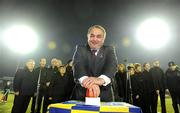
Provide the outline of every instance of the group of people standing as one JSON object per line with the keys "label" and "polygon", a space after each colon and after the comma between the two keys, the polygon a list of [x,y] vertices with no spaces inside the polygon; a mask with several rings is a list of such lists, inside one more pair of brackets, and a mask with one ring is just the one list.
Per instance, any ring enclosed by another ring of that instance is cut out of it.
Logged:
{"label": "group of people standing", "polygon": [[160,97],[161,105],[161,109],[162,113],[166,113],[165,95],[166,93],[170,93],[172,99],[172,103],[175,113],[179,113],[178,108],[179,101],[180,97],[180,87],[178,87],[180,84],[180,71],[176,64],[172,61],[168,63],[169,68],[165,72],[161,69],[159,60],[155,60],[152,67],[151,67],[149,62],[145,63],[142,65],[138,63],[132,64],[128,64],[130,65],[126,66],[123,64],[119,64],[118,67],[118,71],[115,76],[115,78],[117,86],[118,98],[116,99],[120,99],[123,101],[134,104],[135,105],[141,107],[143,113],[157,113],[157,110],[158,96]]}
{"label": "group of people standing", "polygon": [[15,77],[13,83],[13,87],[15,96],[13,105],[11,113],[25,113],[32,98],[31,113],[40,113],[41,111],[41,103],[43,103],[43,107],[42,112],[45,113],[47,112],[47,108],[49,104],[62,102],[70,99],[72,89],[74,86],[74,82],[72,72],[72,64],[70,60],[66,65],[62,64],[61,60],[54,58],[51,61],[51,65],[48,69],[46,66],[46,59],[41,57],[40,62],[40,66],[36,68],[35,67],[35,61],[32,59],[27,60],[26,65],[23,69],[18,69],[15,75]]}
{"label": "group of people standing", "polygon": [[153,65],[150,69],[150,64],[145,62],[143,66],[138,63],[126,66],[123,64],[117,65],[117,58],[115,48],[111,46],[105,46],[104,43],[106,36],[106,30],[102,26],[98,25],[94,25],[89,28],[87,34],[87,45],[77,45],[77,46],[72,59],[73,63],[69,63],[66,65],[62,65],[61,61],[57,59],[52,59],[50,68],[45,67],[46,59],[42,58],[40,61],[40,67],[34,69],[35,61],[32,59],[28,60],[24,69],[19,69],[16,73],[13,86],[15,94],[14,105],[13,103],[12,113],[25,113],[29,104],[30,99],[33,98],[31,109],[31,113],[39,113],[40,111],[42,98],[44,97],[43,106],[43,113],[47,112],[47,106],[52,103],[57,103],[65,101],[70,99],[81,100],[85,100],[86,94],[92,94],[92,97],[100,97],[101,101],[107,102],[114,101],[122,101],[130,103],[140,107],[144,113],[157,113],[157,107],[158,95],[160,96],[161,102],[162,113],[166,113],[165,98],[165,91],[170,92],[172,98],[173,106],[175,113],[179,113],[178,108],[180,92],[180,87],[178,87],[180,84],[180,72],[174,62],[169,62],[169,69],[164,73],[160,66],[160,62],[157,60],[153,62]]}

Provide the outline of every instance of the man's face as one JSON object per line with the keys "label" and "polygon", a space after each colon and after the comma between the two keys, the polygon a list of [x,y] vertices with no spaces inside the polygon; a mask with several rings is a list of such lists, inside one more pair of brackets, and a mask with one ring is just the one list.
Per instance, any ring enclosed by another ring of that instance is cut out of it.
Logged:
{"label": "man's face", "polygon": [[171,65],[169,68],[173,71],[175,71],[176,67],[176,65]]}
{"label": "man's face", "polygon": [[98,49],[102,47],[104,43],[105,38],[104,35],[103,31],[101,29],[97,28],[92,28],[89,34],[88,35],[88,43],[91,49]]}
{"label": "man's face", "polygon": [[160,62],[158,61],[156,61],[153,63],[154,67],[160,67]]}
{"label": "man's face", "polygon": [[51,60],[51,64],[53,68],[54,66],[55,68],[57,60],[54,58]]}
{"label": "man's face", "polygon": [[60,67],[62,65],[62,61],[61,60],[57,60],[55,66]]}
{"label": "man's face", "polygon": [[118,67],[121,72],[123,72],[124,68],[123,65],[119,65]]}
{"label": "man's face", "polygon": [[144,68],[145,70],[149,71],[150,69],[150,65],[151,64],[147,63]]}
{"label": "man's face", "polygon": [[40,67],[45,67],[46,63],[46,59],[44,58],[40,60]]}
{"label": "man's face", "polygon": [[66,68],[64,67],[59,67],[58,69],[61,74],[64,74],[66,72]]}
{"label": "man's face", "polygon": [[136,70],[136,72],[141,72],[142,70],[141,66],[138,66]]}
{"label": "man's face", "polygon": [[129,74],[130,75],[134,75],[135,73],[134,69],[132,68],[131,68],[128,70]]}
{"label": "man's face", "polygon": [[33,61],[28,61],[26,64],[26,65],[29,70],[33,70],[35,66],[35,62]]}

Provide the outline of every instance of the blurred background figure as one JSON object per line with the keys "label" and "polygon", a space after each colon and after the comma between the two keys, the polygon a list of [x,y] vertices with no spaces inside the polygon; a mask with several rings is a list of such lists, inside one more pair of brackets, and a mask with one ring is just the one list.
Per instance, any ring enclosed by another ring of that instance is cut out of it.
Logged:
{"label": "blurred background figure", "polygon": [[144,69],[142,73],[143,78],[145,87],[145,105],[146,109],[145,113],[156,113],[156,106],[155,108],[156,104],[156,100],[157,94],[154,86],[153,81],[152,75],[150,71],[150,63],[146,62],[145,64],[144,62],[143,69]]}
{"label": "blurred background figure", "polygon": [[142,74],[142,69],[141,64],[137,63],[135,63],[134,66],[135,72],[134,76],[131,76],[132,90],[132,92],[133,104],[137,106],[141,107],[141,108],[143,112],[144,113],[146,113],[145,106],[146,102],[145,104],[145,95],[146,97],[145,93],[144,89],[145,90],[144,82]]}
{"label": "blurred background figure", "polygon": [[3,91],[3,95],[1,99],[2,102],[7,102],[9,91],[10,93],[10,88],[11,82],[9,81],[8,80],[5,84]]}
{"label": "blurred background figure", "polygon": [[59,103],[64,101],[69,100],[69,98],[71,94],[72,93],[68,91],[72,91],[73,86],[71,84],[73,83],[73,79],[71,77],[73,76],[69,76],[66,70],[66,66],[60,66],[59,68],[58,66],[58,70],[57,74],[52,77],[52,81],[50,85],[49,96],[50,96],[49,99],[50,101],[51,99],[52,103]]}
{"label": "blurred background figure", "polygon": [[125,66],[124,64],[119,64],[118,66],[118,70],[115,75],[115,78],[117,86],[118,95],[120,99],[119,101],[124,101],[124,103],[126,99],[127,101],[126,96],[126,84],[127,78],[126,74],[127,76]]}
{"label": "blurred background figure", "polygon": [[[40,113],[41,108],[41,104],[46,92],[46,88],[47,74],[46,59],[47,58],[41,58],[40,61],[39,65],[41,65],[35,69],[36,73],[36,76],[40,79],[39,81],[39,85],[40,85],[39,89],[36,90],[40,90],[36,92],[39,92],[36,94],[39,94],[35,96],[32,101],[31,112],[32,113]],[[36,104],[36,100],[37,100],[37,105],[34,104]],[[39,99],[36,99],[37,97]],[[34,108],[37,107],[37,109]]]}
{"label": "blurred background figure", "polygon": [[45,88],[46,86],[46,92],[44,94],[43,111],[43,113],[46,113],[47,112],[47,108],[49,104],[50,105],[52,102],[53,101],[49,100],[50,94],[49,96],[50,88],[50,84],[52,84],[52,77],[56,75],[58,71],[58,69],[56,65],[57,63],[57,59],[56,58],[52,58],[51,61],[51,65],[47,70],[47,74],[46,81],[45,86],[46,84]]}
{"label": "blurred background figure", "polygon": [[166,72],[167,82],[167,86],[169,90],[171,97],[172,101],[172,105],[174,109],[174,113],[179,113],[179,109],[178,107],[180,104],[180,86],[179,88],[180,84],[180,70],[178,69],[176,64],[172,61],[168,63],[169,68],[168,68]]}
{"label": "blurred background figure", "polygon": [[150,70],[150,71],[152,75],[154,85],[157,95],[155,98],[156,106],[155,105],[156,111],[157,113],[158,94],[160,96],[161,104],[161,109],[162,113],[166,113],[165,97],[165,89],[167,89],[166,84],[166,78],[164,73],[160,66],[160,62],[159,60],[155,60],[153,63],[153,66]]}
{"label": "blurred background figure", "polygon": [[125,102],[133,104],[132,93],[132,88],[131,77],[132,79],[135,73],[134,64],[133,65],[132,63],[128,65],[127,68],[128,72],[127,70],[127,74],[126,78],[127,76],[126,87],[126,98]]}
{"label": "blurred background figure", "polygon": [[66,100],[71,100],[72,98],[72,94],[75,88],[75,82],[73,74],[73,61],[74,60],[70,59],[65,66],[66,66],[66,72],[69,77],[70,82],[69,83],[69,87],[67,92],[67,96]]}
{"label": "blurred background figure", "polygon": [[35,65],[35,61],[33,59],[29,59],[26,61],[26,65],[25,68],[16,72],[13,84],[13,88],[15,93],[14,93],[15,95],[14,102],[11,113],[25,113],[28,107],[29,103],[31,99],[31,97],[34,97],[36,92],[37,85],[37,81],[38,77],[36,75],[35,68],[34,70]]}

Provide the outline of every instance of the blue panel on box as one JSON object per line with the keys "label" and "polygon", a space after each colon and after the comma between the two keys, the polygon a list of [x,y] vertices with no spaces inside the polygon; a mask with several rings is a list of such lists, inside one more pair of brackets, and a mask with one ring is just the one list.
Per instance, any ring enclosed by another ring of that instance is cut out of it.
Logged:
{"label": "blue panel on box", "polygon": [[101,113],[130,113],[128,112],[98,112]]}
{"label": "blue panel on box", "polygon": [[136,113],[142,113],[141,109],[137,107],[131,107],[133,108],[129,108],[129,112]]}
{"label": "blue panel on box", "polygon": [[52,113],[71,113],[71,110],[64,109],[56,108],[52,108],[54,109],[49,109],[49,112]]}

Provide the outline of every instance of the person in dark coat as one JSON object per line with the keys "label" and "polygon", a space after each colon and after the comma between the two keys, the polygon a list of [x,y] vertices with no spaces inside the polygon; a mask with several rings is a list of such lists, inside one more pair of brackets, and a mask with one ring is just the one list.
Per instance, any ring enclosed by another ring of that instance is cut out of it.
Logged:
{"label": "person in dark coat", "polygon": [[145,113],[156,113],[156,107],[155,109],[156,104],[156,100],[155,102],[157,95],[153,82],[153,80],[152,75],[150,71],[150,64],[147,62],[146,64],[145,62],[143,66],[144,70],[142,74],[145,86],[145,103],[144,103],[146,108],[144,109],[146,110]]}
{"label": "person in dark coat", "polygon": [[66,66],[66,72],[69,77],[69,81],[71,81],[67,84],[69,84],[69,88],[67,90],[67,95],[66,93],[67,97],[66,95],[66,100],[71,100],[72,99],[72,95],[75,88],[75,82],[73,74],[73,63],[72,59],[70,60],[69,60],[65,66]]}
{"label": "person in dark coat", "polygon": [[155,109],[156,107],[156,113],[157,111],[158,95],[160,96],[161,104],[161,109],[162,113],[166,113],[165,97],[165,91],[169,91],[167,90],[166,81],[166,77],[163,71],[160,66],[160,62],[157,60],[156,59],[153,63],[153,66],[150,70],[151,74],[152,74],[154,86],[156,90],[157,96],[155,99],[156,104]]}
{"label": "person in dark coat", "polygon": [[52,79],[53,79],[51,84],[50,85],[50,89],[49,94],[50,92],[49,96],[50,95],[49,99],[52,100],[52,103],[59,103],[67,100],[67,96],[69,96],[68,91],[70,90],[68,90],[69,88],[72,89],[71,83],[72,81],[71,76],[68,75],[68,73],[66,73],[66,66],[60,66],[58,69],[58,70],[57,74],[52,77]]}
{"label": "person in dark coat", "polygon": [[18,108],[20,105],[19,101],[20,101],[19,91],[20,91],[21,84],[20,80],[21,81],[23,73],[23,68],[19,68],[19,70],[18,68],[15,74],[14,80],[13,81],[13,85],[14,97],[13,106],[11,112],[12,113],[21,113],[19,108]]}
{"label": "person in dark coat", "polygon": [[174,109],[174,111],[175,113],[179,113],[178,105],[179,106],[180,105],[179,101],[180,103],[180,86],[179,88],[180,84],[180,71],[177,67],[175,63],[172,61],[168,63],[169,68],[168,68],[166,72],[167,82],[167,86],[169,90],[171,97],[172,101],[172,105]]}
{"label": "person in dark coat", "polygon": [[[41,58],[40,61],[40,67],[38,67],[35,69],[36,73],[36,75],[40,81],[40,87],[38,92],[39,92],[37,103],[37,104],[35,107],[36,99],[37,95],[33,98],[31,108],[31,113],[40,113],[41,108],[41,104],[46,92],[46,88],[47,74],[46,60],[45,58]],[[37,107],[37,109],[34,108]]]}
{"label": "person in dark coat", "polygon": [[144,83],[144,82],[142,74],[142,69],[141,64],[137,63],[134,65],[135,69],[135,73],[132,77],[131,75],[132,91],[133,105],[135,105],[141,107],[142,111],[145,113],[145,98],[144,100],[145,96],[144,88],[145,90]]}
{"label": "person in dark coat", "polygon": [[49,100],[50,94],[49,96],[50,89],[50,85],[52,82],[53,75],[54,76],[57,74],[58,70],[58,69],[56,65],[57,65],[57,59],[56,58],[52,58],[51,62],[51,66],[47,69],[47,71],[46,84],[45,82],[46,88],[45,86],[46,90],[45,88],[46,92],[44,94],[43,111],[43,113],[46,113],[47,112],[48,104],[49,106],[52,102],[53,101]]}
{"label": "person in dark coat", "polygon": [[14,83],[14,91],[17,98],[14,99],[14,102],[13,107],[11,113],[25,113],[29,104],[31,97],[33,97],[35,95],[37,83],[37,77],[34,69],[35,63],[36,62],[32,59],[29,59],[26,63],[26,67],[22,70],[17,72],[16,76],[15,74]]}
{"label": "person in dark coat", "polygon": [[74,98],[77,100],[85,100],[86,92],[87,91],[89,91],[94,94],[93,97],[100,97],[102,102],[103,101],[114,101],[114,96],[112,87],[112,83],[111,79],[114,78],[115,74],[117,70],[117,58],[115,52],[115,48],[110,46],[105,46],[104,43],[106,35],[106,31],[105,30],[102,26],[98,25],[94,25],[88,29],[87,37],[88,43],[87,45],[82,45],[77,46],[73,57],[74,68],[73,70],[75,79],[77,84],[74,93]]}
{"label": "person in dark coat", "polygon": [[117,85],[118,97],[121,99],[118,101],[124,101],[125,103],[127,99],[126,94],[126,89],[127,75],[126,71],[125,66],[124,64],[119,64],[118,67],[118,72],[116,72],[115,77],[115,78]]}

